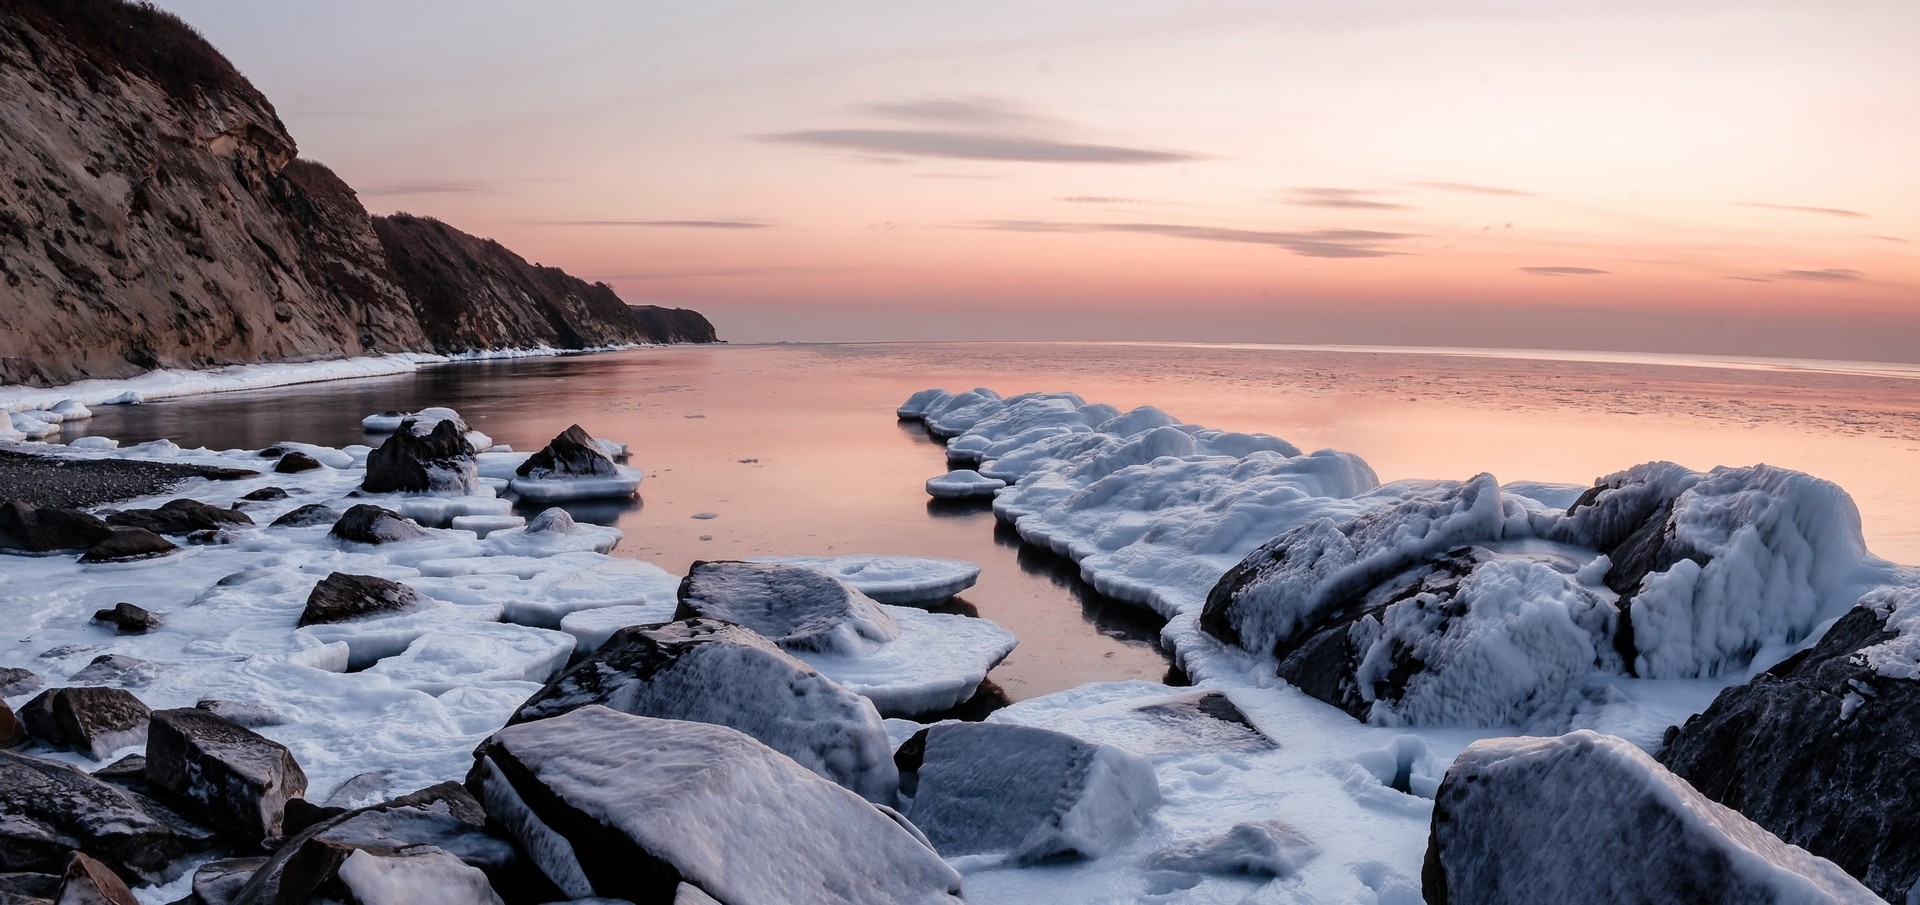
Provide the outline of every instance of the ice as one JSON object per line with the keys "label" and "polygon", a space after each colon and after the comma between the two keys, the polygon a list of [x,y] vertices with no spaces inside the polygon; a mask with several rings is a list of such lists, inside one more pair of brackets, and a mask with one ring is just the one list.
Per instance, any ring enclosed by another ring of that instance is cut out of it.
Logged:
{"label": "ice", "polygon": [[452,516],[448,526],[456,530],[473,531],[477,537],[484,539],[492,531],[510,528],[522,527],[527,523],[523,517],[509,514],[465,514]]}
{"label": "ice", "polygon": [[632,498],[644,478],[641,469],[617,464],[615,476],[574,476],[541,478],[516,476],[511,478],[508,489],[525,504],[544,505],[583,500]]}
{"label": "ice", "polygon": [[502,623],[474,623],[455,627],[435,629],[412,641],[401,653],[378,661],[364,671],[366,675],[384,677],[396,685],[438,695],[472,684],[491,682],[520,682],[545,683],[565,665],[574,648],[574,638],[561,632]]}
{"label": "ice", "polygon": [[39,440],[60,432],[59,421],[50,422],[34,417],[32,413],[14,412],[9,415],[12,432],[27,440]]}
{"label": "ice", "polygon": [[1862,661],[1880,675],[1895,679],[1920,680],[1920,587],[1878,589],[1862,598],[1859,605],[1873,609],[1885,616],[1884,630],[1893,634],[1891,638],[1859,651]]}
{"label": "ice", "polygon": [[573,522],[569,517],[563,527],[542,527],[541,517],[555,511],[565,514],[563,510],[547,510],[523,527],[491,531],[480,544],[491,555],[518,555],[551,556],[563,553],[588,551],[602,553],[610,552],[620,541],[623,533],[615,527]]}
{"label": "ice", "polygon": [[335,448],[300,442],[284,440],[274,444],[275,448],[288,452],[297,451],[307,454],[328,467],[339,469],[351,468],[358,464],[363,464],[364,456],[357,459],[350,453]]}
{"label": "ice", "polygon": [[831,557],[813,556],[760,557],[754,561],[798,565],[827,573],[880,603],[898,605],[939,604],[972,586],[982,570],[978,565],[966,561],[925,557],[851,554]]}
{"label": "ice", "polygon": [[91,435],[75,438],[68,442],[68,446],[75,449],[100,450],[111,450],[119,447],[119,442],[109,437]]}
{"label": "ice", "polygon": [[789,649],[793,654],[842,685],[872,700],[884,716],[913,716],[948,709],[970,698],[988,672],[1011,652],[1018,642],[1013,634],[992,621],[965,616],[931,613],[913,608],[881,605],[897,626],[898,634],[886,642],[858,648],[856,653],[830,653]]}
{"label": "ice", "polygon": [[680,588],[676,618],[704,617],[748,626],[787,650],[835,653],[860,659],[880,644],[899,638],[900,630],[889,610],[825,572],[787,564],[715,561],[695,563]]}
{"label": "ice", "polygon": [[675,605],[670,596],[666,602],[592,608],[569,613],[560,620],[560,629],[576,638],[576,652],[580,654],[590,653],[600,647],[618,630],[632,626],[657,624],[672,621]]}
{"label": "ice", "polygon": [[957,469],[927,480],[925,486],[928,495],[941,499],[960,499],[991,498],[998,489],[1008,486],[1003,479],[985,477],[971,469]]}

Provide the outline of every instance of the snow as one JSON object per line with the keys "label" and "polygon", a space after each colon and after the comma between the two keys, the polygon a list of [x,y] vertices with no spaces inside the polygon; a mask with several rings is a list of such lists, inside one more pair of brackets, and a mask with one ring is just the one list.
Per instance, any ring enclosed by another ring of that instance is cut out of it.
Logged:
{"label": "snow", "polygon": [[373,663],[364,673],[380,676],[399,686],[439,695],[467,685],[479,683],[522,682],[544,684],[565,665],[574,648],[574,638],[561,632],[504,623],[476,623],[429,632],[411,642],[402,653]]}
{"label": "snow", "polygon": [[970,699],[989,671],[1009,654],[1019,642],[1012,633],[987,619],[927,612],[914,608],[880,605],[897,627],[897,634],[886,642],[845,652],[789,649],[791,653],[849,689],[870,699],[884,716],[913,716],[947,709]]}
{"label": "snow", "polygon": [[971,469],[957,469],[927,480],[924,487],[929,495],[939,499],[962,499],[991,498],[998,489],[1008,486],[1003,479],[986,477]]}
{"label": "snow", "polygon": [[677,618],[700,616],[748,626],[787,650],[834,653],[857,658],[900,636],[898,621],[881,605],[825,572],[793,565],[745,562],[695,562],[679,592],[680,603]]}
{"label": "snow", "polygon": [[584,500],[628,498],[634,496],[644,476],[640,469],[616,464],[616,474],[611,476],[525,477],[515,476],[510,479],[508,490],[526,504],[543,505]]}
{"label": "snow", "polygon": [[1885,615],[1884,630],[1894,634],[1892,638],[1866,648],[1860,652],[1861,659],[1877,674],[1891,678],[1914,680],[1920,679],[1920,587],[1878,589],[1862,598],[1859,605],[1871,608]]}
{"label": "snow", "polygon": [[761,557],[754,561],[780,563],[806,567],[827,573],[880,603],[896,605],[939,604],[972,586],[982,570],[979,565],[966,561],[927,557],[850,554],[830,557],[814,556]]}
{"label": "snow", "polygon": [[560,629],[576,638],[576,653],[585,654],[596,650],[620,629],[632,626],[657,624],[672,621],[676,605],[669,596],[665,602],[630,605],[622,605],[579,610],[561,618]]}

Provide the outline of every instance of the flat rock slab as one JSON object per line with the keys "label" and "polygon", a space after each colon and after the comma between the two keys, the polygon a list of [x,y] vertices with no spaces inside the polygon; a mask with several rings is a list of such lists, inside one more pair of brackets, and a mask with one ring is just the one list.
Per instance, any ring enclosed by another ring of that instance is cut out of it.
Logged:
{"label": "flat rock slab", "polygon": [[1824,904],[1883,902],[1831,862],[1784,843],[1737,812],[1709,800],[1627,741],[1583,730],[1555,738],[1497,738],[1474,743],[1457,758],[1438,789],[1423,880],[1428,905],[1492,905],[1545,902],[1600,905],[1628,902]]}
{"label": "flat rock slab", "polygon": [[279,835],[287,800],[305,795],[308,778],[285,747],[208,710],[186,708],[153,712],[147,747],[146,776],[150,784],[192,804],[211,824],[240,839],[255,843]]}
{"label": "flat rock slab", "polygon": [[877,711],[869,701],[843,688],[747,628],[723,622],[697,619],[624,629],[529,700],[509,719],[509,725],[555,716],[593,703],[633,715],[716,724],[739,730],[811,770],[875,802],[892,803],[898,783],[890,742]]}
{"label": "flat rock slab", "polygon": [[902,745],[895,758],[901,770],[903,811],[944,857],[1002,853],[1028,863],[1067,857],[1098,857],[1137,835],[1160,802],[1158,782],[1151,761],[1117,746],[1092,743],[1058,732],[1033,727],[990,723],[942,723],[921,731]]}
{"label": "flat rock slab", "polygon": [[131,793],[95,779],[70,766],[0,750],[0,813],[7,817],[0,821],[0,872],[65,873],[72,852],[83,849],[128,880],[147,883],[161,880],[169,863],[188,852],[187,840],[144,808]]}
{"label": "flat rock slab", "polygon": [[948,903],[958,901],[960,876],[909,831],[859,796],[820,777],[737,730],[708,724],[634,716],[591,705],[552,718],[506,727],[481,744],[467,784],[485,804],[490,818],[509,828],[551,881],[567,896],[621,898],[635,902],[672,901],[683,882],[728,905]]}
{"label": "flat rock slab", "polygon": [[880,605],[832,576],[814,569],[779,564],[724,561],[695,562],[679,589],[675,619],[701,618],[716,619],[747,626],[785,649],[826,653],[856,654],[899,636],[899,625]]}
{"label": "flat rock slab", "polygon": [[146,742],[150,710],[138,698],[124,689],[105,687],[65,687],[45,690],[23,707],[20,715],[30,735],[52,747],[77,751],[99,761],[105,760],[117,750]]}

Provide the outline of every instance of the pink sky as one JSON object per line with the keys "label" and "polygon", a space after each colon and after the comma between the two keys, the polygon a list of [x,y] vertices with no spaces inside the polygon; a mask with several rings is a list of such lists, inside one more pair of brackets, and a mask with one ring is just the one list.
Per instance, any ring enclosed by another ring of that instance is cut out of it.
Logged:
{"label": "pink sky", "polygon": [[1897,2],[1307,2],[963,4],[569,3],[562,14],[508,2],[244,4],[167,0],[269,94],[304,151],[354,184],[371,210],[431,214],[550,265],[612,284],[628,301],[699,307],[728,339],[1166,339],[1592,348],[1920,361],[1920,23],[1920,4]]}

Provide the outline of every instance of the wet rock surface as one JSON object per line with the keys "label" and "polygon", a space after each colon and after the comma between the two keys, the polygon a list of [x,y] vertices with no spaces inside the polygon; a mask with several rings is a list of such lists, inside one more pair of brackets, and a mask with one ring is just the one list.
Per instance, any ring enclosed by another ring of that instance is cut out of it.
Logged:
{"label": "wet rock surface", "polygon": [[372,504],[356,504],[340,516],[330,532],[333,537],[346,541],[371,544],[380,544],[408,540],[427,536],[426,529],[394,512]]}
{"label": "wet rock surface", "polygon": [[93,617],[94,621],[112,625],[120,634],[143,634],[161,626],[164,621],[163,616],[127,602],[119,602],[111,608],[96,611]]}
{"label": "wet rock surface", "polygon": [[304,795],[308,780],[288,749],[208,710],[190,708],[156,711],[151,716],[145,764],[147,782],[192,806],[208,823],[237,838],[255,843],[280,835],[282,819],[288,800]]}
{"label": "wet rock surface", "polygon": [[233,526],[252,526],[254,522],[251,517],[240,511],[213,506],[191,499],[175,499],[157,508],[126,510],[113,513],[106,518],[107,524],[117,527],[138,528],[165,535],[185,535],[204,530],[217,530]]}
{"label": "wet rock surface", "polygon": [[146,529],[130,527],[118,527],[105,539],[93,545],[81,557],[81,561],[87,563],[110,563],[138,561],[168,555],[179,548],[164,537]]}
{"label": "wet rock surface", "polygon": [[131,793],[92,778],[70,766],[0,750],[0,813],[8,816],[0,825],[0,872],[13,871],[64,874],[73,851],[83,850],[129,881],[142,883],[162,880],[169,863],[189,851],[189,840],[145,809]]}
{"label": "wet rock surface", "polygon": [[150,711],[137,697],[124,689],[104,687],[65,687],[45,690],[23,707],[19,715],[32,737],[54,748],[77,751],[97,760],[103,760],[119,749],[144,743]]}
{"label": "wet rock surface", "polygon": [[304,626],[342,622],[374,615],[399,612],[425,604],[425,598],[411,588],[390,580],[372,576],[335,572],[318,582],[310,593],[297,625]]}

